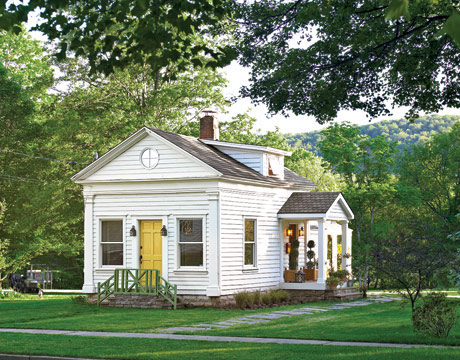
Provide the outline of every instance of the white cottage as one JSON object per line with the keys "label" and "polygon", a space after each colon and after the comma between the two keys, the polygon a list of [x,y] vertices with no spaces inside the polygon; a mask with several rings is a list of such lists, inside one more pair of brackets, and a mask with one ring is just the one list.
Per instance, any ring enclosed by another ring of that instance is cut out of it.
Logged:
{"label": "white cottage", "polygon": [[[327,268],[336,268],[341,261],[342,268],[351,269],[351,232],[348,228],[348,222],[354,216],[341,193],[326,193],[310,192],[317,185],[284,167],[284,159],[290,152],[268,147],[219,141],[218,121],[214,116],[206,115],[201,120],[199,139],[148,127],[142,128],[74,176],[73,181],[82,185],[85,204],[84,284],[83,291],[88,294],[97,294],[99,285],[100,296],[131,291],[161,294],[169,291],[170,298],[176,294],[183,302],[212,304],[241,291],[266,290],[274,288],[302,291],[326,291]],[[313,278],[302,283],[290,282],[285,273],[289,258],[289,242],[299,240],[298,268],[303,268],[309,260],[315,260],[317,271]],[[309,249],[316,253],[313,259],[307,257]],[[314,240],[315,247],[307,248],[308,240]],[[152,289],[156,283],[165,285],[160,289]],[[337,240],[341,246],[341,254],[337,255]]]}

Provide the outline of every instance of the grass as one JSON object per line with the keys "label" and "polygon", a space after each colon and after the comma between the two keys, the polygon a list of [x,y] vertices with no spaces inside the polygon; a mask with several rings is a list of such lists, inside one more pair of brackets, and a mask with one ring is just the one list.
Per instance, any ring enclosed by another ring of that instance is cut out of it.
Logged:
{"label": "grass", "polygon": [[[410,305],[402,309],[399,302],[373,304],[365,306],[339,310],[334,310],[306,315],[280,318],[269,322],[251,325],[239,325],[202,332],[193,332],[193,334],[235,336],[252,337],[250,336],[265,337],[350,341],[384,342],[391,343],[429,344],[439,344],[460,346],[460,319],[453,328],[448,338],[436,338],[414,334],[412,327]],[[460,300],[452,300],[459,304],[456,314],[460,314]]]}
{"label": "grass", "polygon": [[[76,305],[68,298],[41,300],[0,300],[0,327],[100,331],[153,332],[163,328],[192,325],[203,323],[210,323],[249,315],[256,312],[268,312],[276,310],[318,305],[325,306],[332,304],[323,302],[304,305],[288,306],[275,309],[264,309],[247,311],[237,310],[201,309],[185,309],[177,310],[113,308],[103,307],[99,308],[93,305]],[[196,334],[259,337],[271,337],[328,340],[382,342],[424,344],[460,345],[460,321],[453,328],[448,338],[440,339],[413,334],[409,307],[401,310],[399,302],[375,304],[352,308],[305,315],[280,318],[269,322],[250,325],[245,324],[202,332],[192,332]],[[460,300],[451,300],[460,304]]]}
{"label": "grass", "polygon": [[413,360],[458,359],[460,355],[459,349],[420,348],[407,349],[335,346],[279,344],[266,344],[222,342],[191,341],[121,338],[99,338],[58,335],[43,335],[0,333],[0,353],[9,353],[39,355],[87,357],[113,359],[191,359],[255,359],[262,358],[266,360],[274,359],[295,360],[307,358],[311,360],[323,359],[340,360],[366,360],[370,359],[385,360],[395,359],[402,360]]}
{"label": "grass", "polygon": [[105,331],[150,332],[160,328],[190,325],[206,322],[214,322],[238,316],[249,315],[250,311],[233,310],[231,311],[205,308],[201,309],[183,309],[174,311],[158,309],[141,309],[98,307],[94,305],[81,305],[73,304],[71,299],[67,297],[58,299],[28,300],[0,300],[0,327],[72,330]]}

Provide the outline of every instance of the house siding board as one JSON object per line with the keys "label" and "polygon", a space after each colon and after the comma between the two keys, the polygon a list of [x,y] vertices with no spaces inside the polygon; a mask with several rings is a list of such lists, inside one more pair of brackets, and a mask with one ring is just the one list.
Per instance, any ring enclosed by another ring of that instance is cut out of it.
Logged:
{"label": "house siding board", "polygon": [[216,146],[219,150],[235,159],[236,160],[253,169],[262,174],[263,174],[263,169],[261,168],[262,162],[263,153],[261,152],[247,151],[227,148],[221,147]]}
{"label": "house siding board", "polygon": [[[145,185],[141,192],[148,192],[150,188],[153,193],[121,193],[135,191],[137,185],[130,183],[113,185],[113,194],[97,193],[105,191],[105,186],[101,184],[91,184],[91,191],[96,194],[94,198],[93,245],[93,261],[94,284],[104,281],[113,274],[113,269],[101,268],[100,253],[98,247],[100,246],[99,221],[105,218],[119,218],[125,220],[124,230],[125,234],[125,263],[122,267],[137,268],[134,247],[139,245],[137,238],[128,235],[132,225],[136,226],[139,237],[138,220],[157,217],[159,219],[167,218],[167,227],[168,231],[167,242],[167,260],[167,276],[168,280],[178,286],[178,294],[184,294],[205,295],[209,280],[207,269],[209,269],[209,257],[205,256],[205,266],[202,271],[176,271],[177,258],[177,219],[190,216],[203,217],[206,226],[204,243],[205,253],[209,253],[210,236],[209,221],[209,203],[208,196],[206,191],[215,187],[216,182],[210,182],[203,184],[185,182],[166,185],[166,183]],[[163,192],[154,185],[159,185]]]}
{"label": "house siding board", "polygon": [[[86,179],[86,181],[136,180],[150,180],[180,178],[209,177],[216,175],[204,166],[186,156],[162,141],[151,136],[147,136],[134,145],[116,158],[111,161]],[[153,147],[158,151],[159,157],[158,165],[153,169],[147,169],[142,166],[139,159],[141,151],[147,147]]]}
{"label": "house siding board", "polygon": [[349,218],[348,217],[341,205],[337,202],[329,209],[328,214],[327,213],[328,218],[336,220],[346,220]]}
{"label": "house siding board", "polygon": [[[280,262],[281,258],[280,249],[279,225],[276,214],[290,194],[290,192],[282,189],[271,189],[249,186],[233,186],[229,184],[224,184],[221,189],[221,289],[222,295],[232,294],[242,290],[251,290],[278,287],[280,280]],[[257,270],[246,269],[243,265],[244,261],[244,227],[243,218],[253,218],[257,220]]]}

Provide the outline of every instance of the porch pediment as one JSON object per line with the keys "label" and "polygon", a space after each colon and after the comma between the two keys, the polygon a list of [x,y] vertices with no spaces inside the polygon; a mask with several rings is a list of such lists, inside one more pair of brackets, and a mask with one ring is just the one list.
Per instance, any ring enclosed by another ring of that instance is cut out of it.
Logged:
{"label": "porch pediment", "polygon": [[283,219],[314,219],[318,218],[338,220],[349,220],[354,218],[354,215],[343,196],[340,192],[294,192],[291,195],[278,212],[278,218]]}

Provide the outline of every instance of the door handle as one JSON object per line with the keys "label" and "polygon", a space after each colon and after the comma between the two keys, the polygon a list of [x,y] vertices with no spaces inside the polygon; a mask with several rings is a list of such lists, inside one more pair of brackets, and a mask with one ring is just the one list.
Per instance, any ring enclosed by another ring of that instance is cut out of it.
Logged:
{"label": "door handle", "polygon": [[140,264],[142,264],[142,261],[143,257],[144,256],[140,255],[139,260],[140,260]]}

